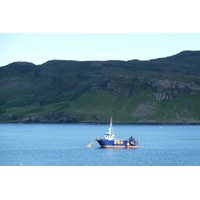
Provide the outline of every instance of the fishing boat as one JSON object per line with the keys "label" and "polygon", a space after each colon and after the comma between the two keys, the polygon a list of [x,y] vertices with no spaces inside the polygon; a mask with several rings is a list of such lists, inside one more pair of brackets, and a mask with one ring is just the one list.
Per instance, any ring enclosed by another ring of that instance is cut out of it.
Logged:
{"label": "fishing boat", "polygon": [[125,140],[121,139],[121,140],[115,138],[113,127],[112,121],[112,117],[111,117],[109,130],[106,134],[105,133],[103,138],[96,138],[96,140],[102,148],[138,148],[139,146],[139,141],[134,138],[131,136],[129,139]]}

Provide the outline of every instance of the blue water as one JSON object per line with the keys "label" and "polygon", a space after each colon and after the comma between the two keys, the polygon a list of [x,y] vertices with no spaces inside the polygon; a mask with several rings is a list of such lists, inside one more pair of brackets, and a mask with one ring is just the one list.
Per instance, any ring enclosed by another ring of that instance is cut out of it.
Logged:
{"label": "blue water", "polygon": [[26,166],[200,166],[200,126],[169,126],[165,125],[161,126],[153,125],[114,125],[115,137],[121,139],[127,139],[132,136],[139,140],[140,146],[138,149],[112,149],[100,148],[98,143],[96,141],[92,148],[86,148],[86,145],[92,142],[95,138],[104,136],[102,135],[107,132],[109,125],[64,125],[18,124],[0,124],[0,166],[17,166],[21,165]]}

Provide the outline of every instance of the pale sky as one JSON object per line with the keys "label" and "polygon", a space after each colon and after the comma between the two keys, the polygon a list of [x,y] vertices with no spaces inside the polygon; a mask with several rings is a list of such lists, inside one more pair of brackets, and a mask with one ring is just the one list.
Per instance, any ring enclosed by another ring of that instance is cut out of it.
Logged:
{"label": "pale sky", "polygon": [[50,33],[0,33],[0,53],[1,57],[0,62],[0,67],[16,61],[24,61],[31,62],[35,64],[41,64],[49,60],[55,59],[84,61],[87,60],[129,60],[133,59],[146,60],[174,55],[184,50],[200,50],[200,33]]}
{"label": "pale sky", "polygon": [[173,0],[164,1],[154,0],[122,0],[124,1],[116,0],[71,0],[67,1],[59,0],[55,1],[37,0],[5,0],[1,2],[0,23],[0,66],[4,66],[10,63],[18,61],[24,61],[31,62],[35,64],[41,64],[49,60],[56,59],[85,61],[86,60],[131,60],[133,59],[146,60],[170,56],[185,50],[200,50],[200,30],[199,22],[200,16],[198,0],[183,1]]}

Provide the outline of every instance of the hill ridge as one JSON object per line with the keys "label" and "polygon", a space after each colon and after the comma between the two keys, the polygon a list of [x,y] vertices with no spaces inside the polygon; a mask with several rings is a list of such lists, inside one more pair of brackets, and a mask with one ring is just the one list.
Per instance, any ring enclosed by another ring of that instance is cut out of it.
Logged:
{"label": "hill ridge", "polygon": [[1,94],[0,103],[0,122],[3,123],[100,123],[108,121],[110,115],[112,115],[116,123],[145,123],[152,124],[156,123],[167,124],[175,124],[200,123],[200,106],[199,102],[200,94],[200,51],[183,51],[175,55],[146,61],[133,60],[127,61],[114,60],[108,61],[83,61],[61,60],[51,60],[39,65],[27,62],[15,62],[0,68],[0,90]]}

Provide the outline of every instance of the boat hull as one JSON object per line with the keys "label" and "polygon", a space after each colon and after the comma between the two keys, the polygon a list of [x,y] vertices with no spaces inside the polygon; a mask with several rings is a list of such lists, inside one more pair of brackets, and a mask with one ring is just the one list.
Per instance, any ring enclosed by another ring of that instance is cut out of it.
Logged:
{"label": "boat hull", "polygon": [[99,144],[102,148],[137,148],[139,147],[138,140],[131,140],[133,141],[127,140],[111,140],[98,138],[96,139]]}

